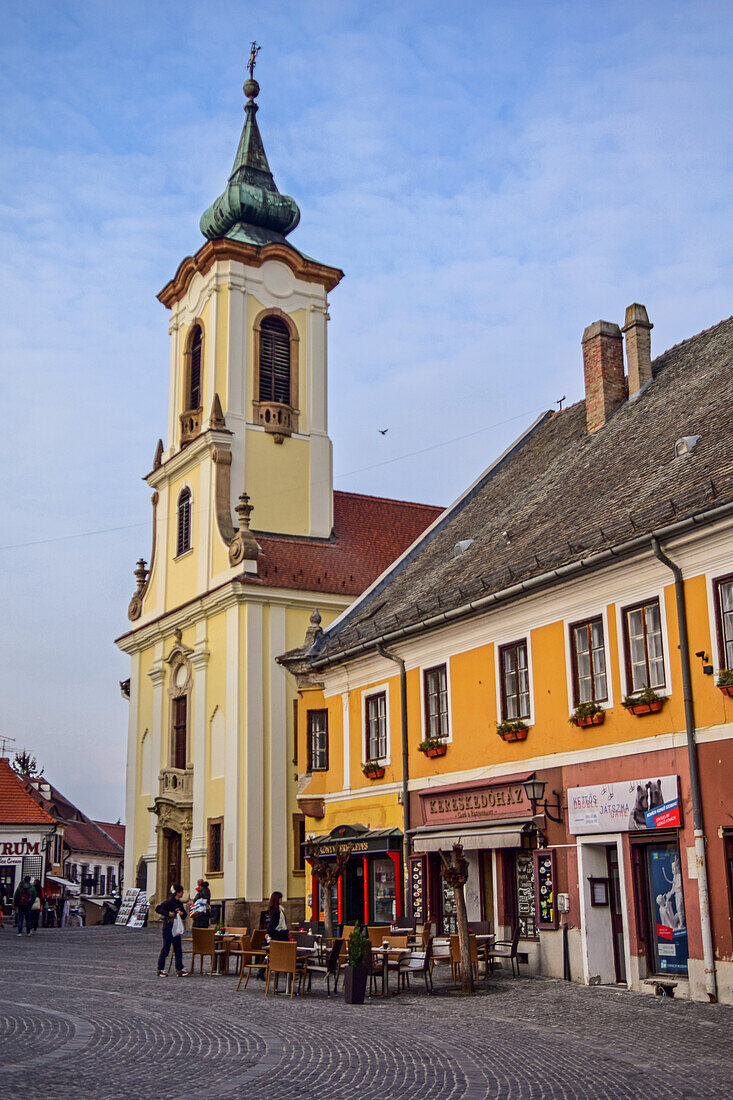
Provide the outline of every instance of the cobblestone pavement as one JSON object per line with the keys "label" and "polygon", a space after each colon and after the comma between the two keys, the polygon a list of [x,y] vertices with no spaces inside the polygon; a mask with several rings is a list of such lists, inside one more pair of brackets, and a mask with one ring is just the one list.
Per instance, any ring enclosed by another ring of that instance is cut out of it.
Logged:
{"label": "cobblestone pavement", "polygon": [[728,1098],[733,1097],[733,1009],[540,979],[495,977],[470,1000],[452,992],[444,969],[436,977],[436,993],[429,998],[417,981],[410,993],[387,999],[374,998],[362,1007],[347,1006],[340,997],[327,999],[321,984],[306,998],[264,997],[264,985],[254,980],[237,994],[235,980],[222,977],[158,978],[154,969],[161,936],[155,928],[140,931],[110,928],[38,932],[38,936],[18,938],[10,928],[0,932],[0,1099],[27,1094],[29,1079],[50,1096],[102,1100],[121,1097],[192,1100],[214,1097],[289,1100],[322,1096],[332,1100],[508,1098],[515,1100],[533,1098]]}

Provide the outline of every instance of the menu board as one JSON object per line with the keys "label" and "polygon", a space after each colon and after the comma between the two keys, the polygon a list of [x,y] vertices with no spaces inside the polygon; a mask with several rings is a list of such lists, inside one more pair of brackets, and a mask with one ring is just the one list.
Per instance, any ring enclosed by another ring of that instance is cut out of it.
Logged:
{"label": "menu board", "polygon": [[536,912],[534,878],[534,868],[533,853],[520,851],[516,854],[516,874],[518,913],[518,919],[520,931],[520,937],[524,939],[536,939],[538,935],[536,920]]}
{"label": "menu board", "polygon": [[425,856],[410,856],[410,886],[412,906],[412,915],[418,923],[423,923],[426,919],[426,901]]}
{"label": "menu board", "polygon": [[539,928],[554,929],[557,925],[557,913],[555,891],[555,853],[553,849],[538,851],[534,852],[535,867],[536,907],[537,921]]}
{"label": "menu board", "polygon": [[139,889],[132,888],[126,890],[123,897],[122,903],[115,922],[116,925],[126,926],[133,912],[137,898],[140,893]]}
{"label": "menu board", "polygon": [[144,891],[139,891],[135,901],[133,910],[127,925],[127,927],[134,928],[141,928],[145,925],[149,909],[149,902],[147,893]]}

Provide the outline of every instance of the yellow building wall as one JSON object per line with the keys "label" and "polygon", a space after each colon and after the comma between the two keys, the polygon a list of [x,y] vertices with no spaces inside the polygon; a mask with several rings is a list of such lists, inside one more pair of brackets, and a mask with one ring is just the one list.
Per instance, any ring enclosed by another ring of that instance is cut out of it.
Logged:
{"label": "yellow building wall", "polygon": [[[198,555],[200,550],[199,523],[201,507],[201,484],[202,468],[197,465],[171,480],[168,499],[167,531],[169,563],[166,572],[166,584],[165,603],[166,609],[178,606],[191,599],[197,594]],[[191,524],[191,550],[176,558],[177,538],[177,506],[179,494],[185,486],[189,486],[192,494]]]}

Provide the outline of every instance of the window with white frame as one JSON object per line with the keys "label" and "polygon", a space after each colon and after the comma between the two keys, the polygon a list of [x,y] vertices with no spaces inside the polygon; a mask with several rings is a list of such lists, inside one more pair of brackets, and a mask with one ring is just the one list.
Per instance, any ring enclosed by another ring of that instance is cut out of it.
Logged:
{"label": "window with white frame", "polygon": [[307,725],[308,740],[307,749],[307,772],[328,770],[328,712],[324,709],[309,710],[307,716],[308,720]]}
{"label": "window with white frame", "polygon": [[527,720],[530,716],[530,702],[527,639],[499,647],[499,656],[502,714],[502,721]]}
{"label": "window with white frame", "polygon": [[424,699],[425,739],[438,738],[447,738],[449,734],[448,692],[447,683],[447,666],[444,664],[424,670]]}
{"label": "window with white frame", "polygon": [[603,623],[600,616],[583,622],[573,624],[570,628],[574,699],[575,706],[591,702],[597,703],[608,701],[608,686],[606,668]]}
{"label": "window with white frame", "polygon": [[716,612],[720,668],[733,669],[733,575],[720,578],[714,582],[716,599]]}
{"label": "window with white frame", "polygon": [[383,691],[365,696],[365,760],[377,760],[387,758],[387,713],[386,692]]}
{"label": "window with white frame", "polygon": [[640,691],[646,688],[657,689],[665,687],[665,672],[659,599],[655,598],[633,607],[624,609],[623,615],[626,657],[627,686],[630,692]]}

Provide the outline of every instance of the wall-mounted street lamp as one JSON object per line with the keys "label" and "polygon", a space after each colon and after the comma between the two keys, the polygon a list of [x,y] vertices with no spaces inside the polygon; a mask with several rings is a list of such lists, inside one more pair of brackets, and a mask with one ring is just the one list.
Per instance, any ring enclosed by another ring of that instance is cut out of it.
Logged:
{"label": "wall-mounted street lamp", "polygon": [[543,798],[546,786],[546,781],[534,778],[523,782],[525,794],[532,805],[533,813],[536,813],[540,803],[542,803],[542,810],[549,819],[557,823],[562,823],[562,808],[560,802],[560,793],[553,789],[552,793],[557,801],[549,804],[547,799]]}

